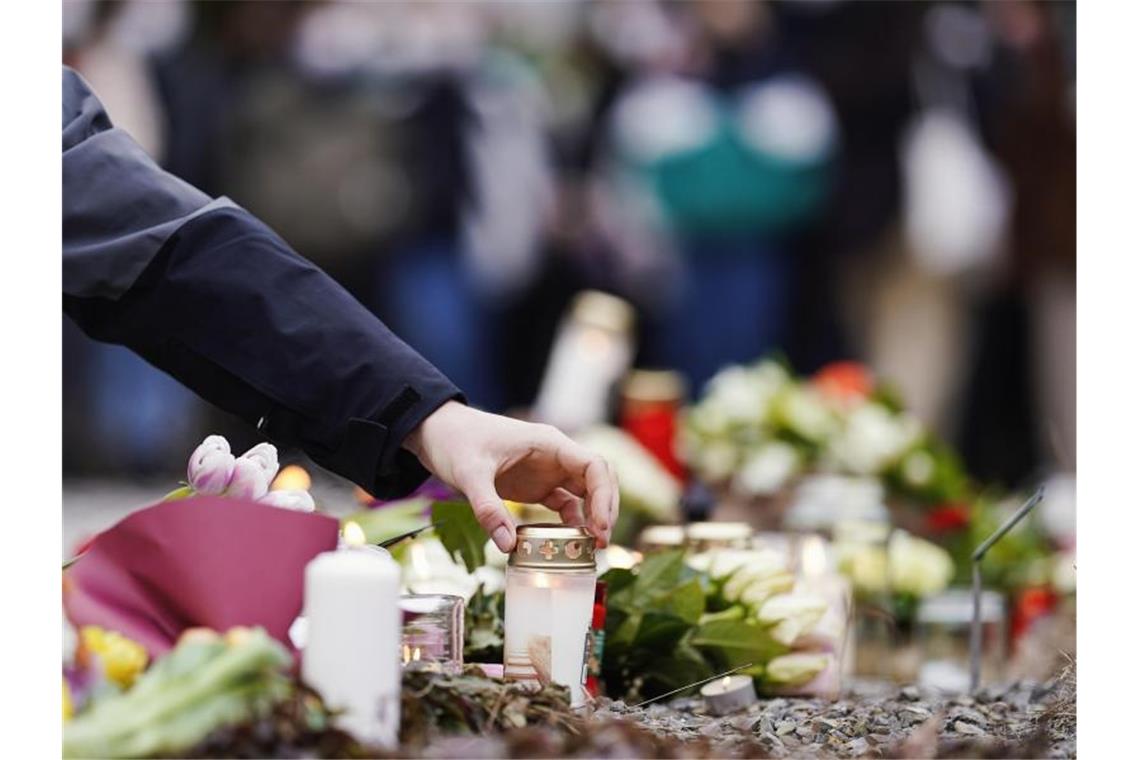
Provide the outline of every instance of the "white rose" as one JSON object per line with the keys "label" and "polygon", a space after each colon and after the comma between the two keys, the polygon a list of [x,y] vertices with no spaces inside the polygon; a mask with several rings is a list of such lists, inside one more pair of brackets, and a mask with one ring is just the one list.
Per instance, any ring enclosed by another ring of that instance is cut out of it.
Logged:
{"label": "white rose", "polygon": [[759,424],[766,420],[773,399],[789,381],[786,371],[779,365],[773,362],[763,362],[755,367],[730,366],[717,373],[706,386],[706,396],[702,404],[707,402],[731,423]]}
{"label": "white rose", "polygon": [[775,402],[775,408],[777,416],[787,428],[808,441],[822,442],[834,433],[836,426],[836,419],[822,395],[811,386],[794,386],[785,390]]}
{"label": "white rose", "polygon": [[934,460],[929,452],[919,449],[909,454],[904,458],[901,469],[903,478],[908,485],[915,488],[922,488],[929,484],[934,474],[935,466]]}
{"label": "white rose", "polygon": [[877,594],[887,592],[889,578],[887,550],[883,547],[872,544],[854,543],[836,543],[837,565],[839,570],[850,579],[855,588],[863,594]]}
{"label": "white rose", "polygon": [[893,533],[888,546],[888,569],[891,588],[895,591],[922,597],[933,595],[945,589],[953,578],[955,568],[951,555],[941,547],[900,530]]}
{"label": "white rose", "polygon": [[845,426],[831,442],[828,453],[830,458],[848,472],[863,475],[879,473],[906,452],[919,439],[923,428],[916,418],[906,414],[896,415],[878,403],[869,402],[858,407],[848,417]]}
{"label": "white rose", "polygon": [[714,483],[725,480],[732,474],[736,467],[738,459],[737,449],[725,441],[714,441],[709,443],[700,450],[696,463],[696,468],[706,480]]}
{"label": "white rose", "polygon": [[745,495],[768,495],[778,492],[798,472],[800,464],[799,452],[792,445],[779,441],[773,441],[762,446],[746,457],[733,482],[734,490]]}

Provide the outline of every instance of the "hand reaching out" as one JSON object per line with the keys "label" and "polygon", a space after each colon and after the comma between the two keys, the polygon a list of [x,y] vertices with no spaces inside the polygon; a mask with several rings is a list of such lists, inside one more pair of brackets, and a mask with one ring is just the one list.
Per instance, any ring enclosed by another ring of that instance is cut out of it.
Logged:
{"label": "hand reaching out", "polygon": [[525,422],[484,412],[450,401],[431,414],[404,440],[404,447],[416,455],[424,466],[445,482],[461,491],[468,498],[481,525],[486,529],[499,549],[508,553],[516,541],[514,525],[501,499],[542,504],[559,513],[564,524],[584,525],[604,548],[618,514],[618,486],[611,465],[551,426]]}

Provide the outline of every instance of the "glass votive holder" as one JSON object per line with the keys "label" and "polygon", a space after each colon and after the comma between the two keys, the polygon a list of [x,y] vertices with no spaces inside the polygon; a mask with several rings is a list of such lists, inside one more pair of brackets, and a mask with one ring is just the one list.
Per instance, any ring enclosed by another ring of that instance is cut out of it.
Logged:
{"label": "glass votive holder", "polygon": [[461,673],[463,666],[465,600],[460,596],[441,594],[414,594],[401,596],[400,603],[403,625],[400,657],[404,668],[424,669],[452,674]]}
{"label": "glass votive holder", "polygon": [[[919,685],[946,693],[966,693],[970,685],[970,636],[973,614],[973,595],[969,589],[951,589],[922,601],[916,613],[916,635],[920,658],[917,680]],[[981,669],[982,683],[1001,679],[1006,653],[1006,627],[1004,598],[996,591],[983,591],[981,597],[982,648]]]}
{"label": "glass votive holder", "polygon": [[753,531],[750,524],[743,522],[697,522],[688,524],[685,530],[685,541],[688,548],[694,552],[701,552],[719,549],[746,549],[750,547]]}

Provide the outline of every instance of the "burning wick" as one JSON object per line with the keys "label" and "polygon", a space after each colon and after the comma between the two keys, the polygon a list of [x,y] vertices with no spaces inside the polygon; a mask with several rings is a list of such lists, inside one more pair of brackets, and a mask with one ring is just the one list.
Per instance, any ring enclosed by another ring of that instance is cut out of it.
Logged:
{"label": "burning wick", "polygon": [[360,525],[354,521],[349,521],[343,526],[342,536],[346,544],[353,547],[363,546],[366,542],[366,537],[364,531]]}

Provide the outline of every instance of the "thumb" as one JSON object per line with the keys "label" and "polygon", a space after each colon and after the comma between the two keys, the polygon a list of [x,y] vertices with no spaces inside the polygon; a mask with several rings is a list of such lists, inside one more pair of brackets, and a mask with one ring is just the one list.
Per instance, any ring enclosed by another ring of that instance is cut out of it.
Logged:
{"label": "thumb", "polygon": [[488,533],[501,552],[508,553],[514,548],[516,537],[514,523],[494,488],[493,481],[489,476],[485,478],[475,478],[461,485],[461,489],[470,502],[478,522]]}

